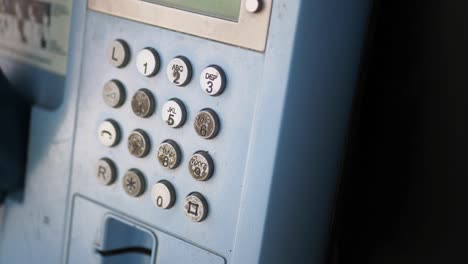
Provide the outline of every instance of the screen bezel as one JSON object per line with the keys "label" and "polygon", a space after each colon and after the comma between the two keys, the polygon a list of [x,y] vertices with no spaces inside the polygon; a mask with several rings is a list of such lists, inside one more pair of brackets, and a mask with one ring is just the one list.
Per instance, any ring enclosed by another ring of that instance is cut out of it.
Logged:
{"label": "screen bezel", "polygon": [[251,13],[246,10],[245,5],[247,0],[241,0],[241,5],[239,17],[239,21],[235,22],[168,7],[148,2],[131,0],[89,0],[88,4],[88,8],[95,11],[113,15],[148,24],[194,35],[262,52],[265,51],[272,4],[272,0],[264,0],[262,10],[257,13]]}

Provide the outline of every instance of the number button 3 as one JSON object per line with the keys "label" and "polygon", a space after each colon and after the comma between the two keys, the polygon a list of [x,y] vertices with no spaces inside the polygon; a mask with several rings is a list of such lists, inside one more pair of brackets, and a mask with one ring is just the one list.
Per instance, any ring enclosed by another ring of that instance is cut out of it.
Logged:
{"label": "number button 3", "polygon": [[203,91],[207,94],[212,96],[216,96],[221,94],[224,90],[226,85],[226,79],[224,71],[220,67],[215,65],[211,65],[204,69],[200,76],[200,84]]}

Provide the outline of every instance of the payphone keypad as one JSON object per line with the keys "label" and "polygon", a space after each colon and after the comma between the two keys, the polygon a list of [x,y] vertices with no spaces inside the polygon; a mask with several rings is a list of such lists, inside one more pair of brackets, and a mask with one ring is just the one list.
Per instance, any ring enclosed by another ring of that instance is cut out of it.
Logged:
{"label": "payphone keypad", "polygon": [[[212,176],[215,167],[213,159],[207,151],[200,150],[194,153],[189,159],[187,168],[190,175],[196,180],[201,182],[209,180]],[[212,139],[218,134],[220,126],[219,117],[213,109],[205,108],[196,113],[193,127],[197,135],[204,139]],[[226,77],[222,68],[216,65],[210,65],[201,72],[200,79],[200,86],[205,93],[212,96],[218,96],[223,92],[226,85]],[[177,86],[185,86],[190,82],[193,70],[189,60],[183,56],[177,56],[168,63],[166,73],[169,81]],[[187,117],[187,111],[183,102],[176,98],[171,98],[161,108],[161,119],[171,128],[178,128],[184,125]],[[147,77],[151,77],[157,74],[160,68],[161,60],[158,52],[149,46],[139,52],[136,59],[136,67],[139,73]],[[184,212],[187,217],[194,222],[201,222],[208,216],[208,204],[204,196],[196,191],[185,197]],[[157,110],[154,95],[149,89],[141,88],[133,96],[131,102],[132,111],[139,117],[148,118]],[[179,166],[182,156],[180,148],[175,141],[168,139],[161,143],[158,149],[156,158],[162,166],[168,169],[173,169]],[[163,180],[153,186],[151,192],[153,203],[157,208],[170,209],[175,201],[175,188],[169,181]],[[148,133],[141,129],[134,129],[127,138],[127,145],[129,153],[138,158],[144,158],[150,152],[151,144]],[[137,197],[145,192],[145,182],[144,175],[137,169],[131,169],[125,173],[123,180],[124,191],[130,196]],[[124,85],[119,81],[114,79],[106,83],[103,90],[103,100],[110,107],[116,108],[122,105],[125,98]],[[111,64],[117,68],[125,67],[124,62],[128,58],[130,51],[129,45],[123,40],[118,39],[111,43],[109,55]],[[115,163],[104,157],[98,164],[98,180],[107,185],[111,185],[116,176]],[[100,134],[106,129],[110,129],[114,135],[120,137],[117,122],[108,120],[100,128]],[[108,138],[102,138],[103,144],[109,148],[119,143]],[[109,171],[103,175],[102,171]]]}
{"label": "payphone keypad", "polygon": [[[84,49],[81,67],[76,138],[71,192],[110,208],[114,211],[150,225],[181,239],[225,256],[229,256],[234,242],[243,193],[244,173],[247,167],[254,115],[262,80],[263,55],[255,51],[206,40],[185,34],[122,19],[97,12],[89,12],[84,40]],[[99,170],[95,165],[103,158],[111,160],[115,166],[115,180],[109,185],[102,184],[98,178]],[[97,136],[100,124],[109,120],[113,121],[118,142],[102,145],[101,136]],[[113,60],[123,61],[128,60],[124,65]]]}

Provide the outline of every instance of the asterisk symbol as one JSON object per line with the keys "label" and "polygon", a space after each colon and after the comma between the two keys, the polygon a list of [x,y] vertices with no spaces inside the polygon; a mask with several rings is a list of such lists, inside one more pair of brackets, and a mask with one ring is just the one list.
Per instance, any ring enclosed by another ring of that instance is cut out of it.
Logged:
{"label": "asterisk symbol", "polygon": [[136,189],[136,182],[133,178],[129,178],[128,180],[127,178],[127,182],[126,185],[128,189],[128,190],[132,190]]}

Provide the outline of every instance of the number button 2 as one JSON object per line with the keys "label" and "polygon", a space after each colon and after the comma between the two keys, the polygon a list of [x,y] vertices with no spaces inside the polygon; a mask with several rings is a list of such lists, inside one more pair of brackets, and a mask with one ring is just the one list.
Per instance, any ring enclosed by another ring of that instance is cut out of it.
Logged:
{"label": "number button 2", "polygon": [[140,51],[137,56],[136,61],[137,70],[143,75],[147,77],[151,77],[155,75],[156,75],[159,70],[160,66],[160,59],[159,55],[155,49],[147,47]]}
{"label": "number button 2", "polygon": [[226,85],[226,77],[224,72],[221,67],[215,65],[211,65],[204,69],[200,76],[200,85],[203,91],[207,94],[211,96],[217,96],[221,94],[224,90]]}
{"label": "number button 2", "polygon": [[190,63],[188,59],[182,56],[178,56],[170,61],[168,65],[166,73],[168,78],[170,82],[178,86],[183,86],[187,85],[190,81],[192,76],[192,68]]}
{"label": "number button 2", "polygon": [[169,209],[174,205],[176,198],[175,190],[171,183],[165,180],[162,180],[155,184],[152,188],[151,195],[153,203],[156,207],[164,209]]}

